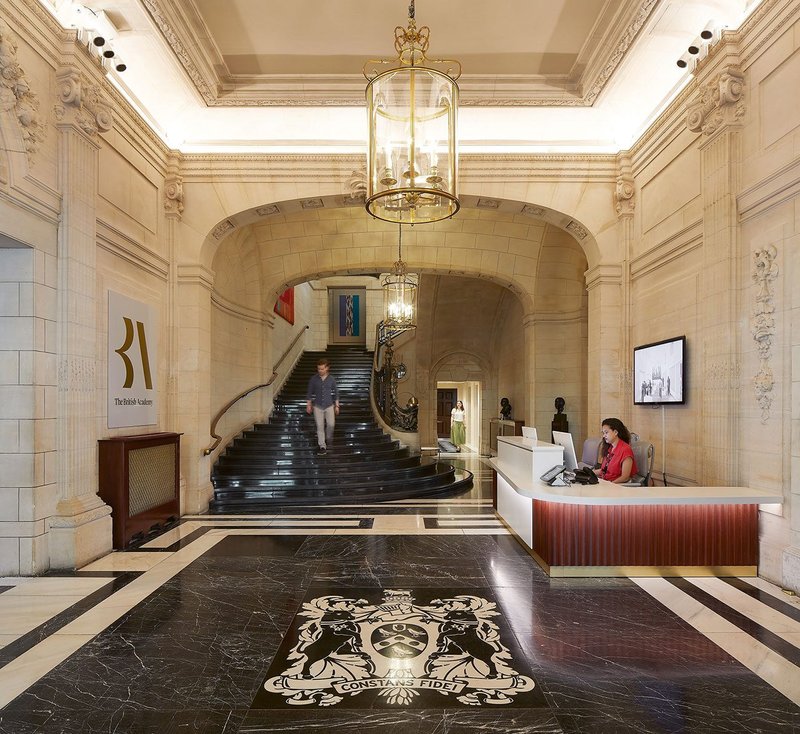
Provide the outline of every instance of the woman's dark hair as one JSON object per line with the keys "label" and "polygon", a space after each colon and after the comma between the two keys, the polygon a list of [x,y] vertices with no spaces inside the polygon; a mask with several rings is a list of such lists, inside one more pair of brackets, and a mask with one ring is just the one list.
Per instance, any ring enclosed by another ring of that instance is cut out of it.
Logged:
{"label": "woman's dark hair", "polygon": [[606,426],[611,429],[617,431],[619,438],[630,445],[631,440],[631,436],[629,431],[623,423],[622,421],[617,418],[607,418],[602,421],[601,425]]}

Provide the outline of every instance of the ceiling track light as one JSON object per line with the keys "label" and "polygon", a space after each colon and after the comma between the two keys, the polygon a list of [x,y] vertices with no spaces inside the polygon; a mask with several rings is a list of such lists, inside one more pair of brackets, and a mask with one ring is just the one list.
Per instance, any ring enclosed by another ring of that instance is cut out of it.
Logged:
{"label": "ceiling track light", "polygon": [[676,62],[677,66],[682,69],[687,69],[692,73],[698,62],[707,56],[712,45],[720,39],[723,27],[715,21],[711,19],[705,26],[696,39],[688,46],[687,50]]}
{"label": "ceiling track light", "polygon": [[86,45],[89,50],[98,54],[103,62],[112,61],[111,66],[115,71],[122,72],[128,67],[119,57],[111,43],[118,36],[118,31],[104,11],[93,9],[76,2],[65,2],[59,10],[59,17],[67,28],[75,28],[78,32],[79,40]]}

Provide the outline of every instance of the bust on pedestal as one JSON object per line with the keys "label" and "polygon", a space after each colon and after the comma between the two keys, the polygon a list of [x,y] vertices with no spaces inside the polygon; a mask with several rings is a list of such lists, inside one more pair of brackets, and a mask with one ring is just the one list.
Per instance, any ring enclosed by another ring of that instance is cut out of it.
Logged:
{"label": "bust on pedestal", "polygon": [[[564,398],[559,396],[555,398],[554,405],[557,411],[554,415],[551,424],[551,430],[554,431],[569,432],[569,425],[567,416],[563,411],[565,407],[565,402]],[[551,441],[553,440],[552,433],[551,435]]]}

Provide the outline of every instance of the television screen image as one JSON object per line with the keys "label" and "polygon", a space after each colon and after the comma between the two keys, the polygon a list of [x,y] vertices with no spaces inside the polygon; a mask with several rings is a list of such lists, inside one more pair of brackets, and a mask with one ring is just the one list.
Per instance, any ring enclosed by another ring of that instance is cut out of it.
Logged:
{"label": "television screen image", "polygon": [[685,404],[685,357],[686,337],[681,336],[659,342],[640,346],[634,349],[633,369],[634,405]]}

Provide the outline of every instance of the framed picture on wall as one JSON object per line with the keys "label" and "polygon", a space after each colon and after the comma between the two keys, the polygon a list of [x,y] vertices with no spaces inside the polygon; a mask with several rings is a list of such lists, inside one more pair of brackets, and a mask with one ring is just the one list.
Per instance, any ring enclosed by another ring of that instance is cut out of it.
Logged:
{"label": "framed picture on wall", "polygon": [[274,306],[274,311],[280,316],[291,324],[294,325],[294,287],[289,287],[279,297]]}

